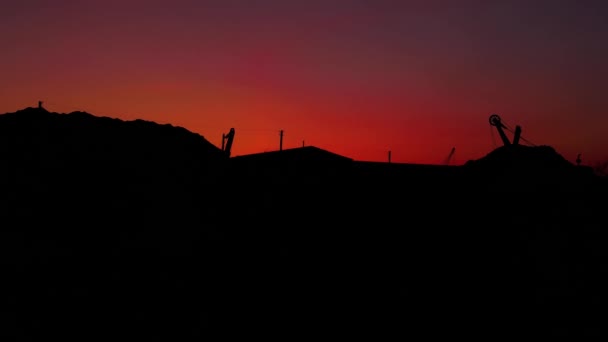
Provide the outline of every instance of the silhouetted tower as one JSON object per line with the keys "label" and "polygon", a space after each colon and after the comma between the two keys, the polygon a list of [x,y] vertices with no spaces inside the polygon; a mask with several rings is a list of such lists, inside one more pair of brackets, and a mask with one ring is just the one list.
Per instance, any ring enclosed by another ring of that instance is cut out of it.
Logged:
{"label": "silhouetted tower", "polygon": [[227,156],[230,157],[231,152],[231,148],[233,141],[235,133],[235,129],[231,128],[229,132],[230,133],[224,134],[222,136],[222,151],[224,151]]}
{"label": "silhouetted tower", "polygon": [[580,165],[582,161],[581,158],[581,154],[580,153],[577,155],[576,162],[577,166],[581,166]]}
{"label": "silhouetted tower", "polygon": [[282,151],[283,145],[283,141],[284,131],[282,130],[280,130],[280,142],[279,151]]}
{"label": "silhouetted tower", "polygon": [[43,101],[38,101],[38,107],[39,109],[43,109],[42,105],[43,103]]}
{"label": "silhouetted tower", "polygon": [[388,154],[388,163],[391,163],[391,152],[389,149]]}
{"label": "silhouetted tower", "polygon": [[520,140],[521,132],[521,127],[517,124],[514,134],[513,142],[511,143],[505,133],[503,129],[508,129],[502,122],[500,117],[496,114],[492,114],[489,119],[490,126],[495,126],[505,146],[514,145],[518,145]]}

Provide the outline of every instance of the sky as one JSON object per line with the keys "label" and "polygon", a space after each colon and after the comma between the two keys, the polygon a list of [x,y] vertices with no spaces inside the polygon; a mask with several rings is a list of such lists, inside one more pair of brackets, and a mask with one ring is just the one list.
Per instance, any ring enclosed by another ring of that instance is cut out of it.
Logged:
{"label": "sky", "polygon": [[489,116],[497,113],[512,130],[519,124],[525,144],[548,145],[573,163],[579,153],[585,165],[608,159],[608,100],[606,82],[608,78],[608,2],[596,0],[421,1],[395,0],[176,0],[168,1],[4,0],[0,16],[0,114],[37,106],[39,99],[49,111],[64,113],[80,110],[96,115],[130,120],[141,119],[184,127],[220,147],[223,133],[235,128],[232,156],[278,150],[283,130],[283,148],[314,146],[361,161],[387,161],[389,150],[392,162],[431,164],[443,164],[453,148],[452,164],[463,164],[468,160],[481,158],[502,144],[496,131],[488,122]]}

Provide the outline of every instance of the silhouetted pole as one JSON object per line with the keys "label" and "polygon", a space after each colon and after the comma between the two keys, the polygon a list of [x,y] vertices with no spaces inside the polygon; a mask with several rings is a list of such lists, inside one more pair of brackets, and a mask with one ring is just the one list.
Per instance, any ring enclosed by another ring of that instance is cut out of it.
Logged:
{"label": "silhouetted pole", "polygon": [[38,108],[40,109],[44,108],[42,106],[43,101],[38,101]]}
{"label": "silhouetted pole", "polygon": [[226,134],[224,133],[222,133],[222,143],[221,150],[223,151],[225,150],[225,146]]}
{"label": "silhouetted pole", "polygon": [[302,147],[305,147],[305,142],[303,139],[302,143]]}
{"label": "silhouetted pole", "polygon": [[388,163],[391,163],[391,152],[389,149],[388,154]]}
{"label": "silhouetted pole", "polygon": [[517,124],[515,131],[513,140],[512,144],[514,145],[518,145],[521,135],[521,127],[518,125]]}
{"label": "silhouetted pole", "polygon": [[278,150],[282,151],[283,143],[283,137],[284,133],[283,130],[280,130],[280,149]]}

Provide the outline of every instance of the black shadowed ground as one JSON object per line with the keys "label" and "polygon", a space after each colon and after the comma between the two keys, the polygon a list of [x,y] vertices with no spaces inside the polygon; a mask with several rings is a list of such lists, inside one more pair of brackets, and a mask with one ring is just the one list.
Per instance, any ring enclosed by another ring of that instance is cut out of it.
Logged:
{"label": "black shadowed ground", "polygon": [[572,165],[550,147],[507,146],[462,166],[442,166],[359,162],[313,147],[309,147],[230,158],[203,137],[178,127],[143,121],[122,121],[83,113],[57,114],[38,107],[0,115],[0,251],[3,273],[2,333],[16,339],[61,336],[114,336],[187,338],[215,335],[248,334],[279,335],[334,333],[338,336],[386,335],[442,337],[455,336],[576,337],[605,335],[604,320],[595,311],[606,306],[607,238],[605,229],[606,181],[593,175],[589,169]]}

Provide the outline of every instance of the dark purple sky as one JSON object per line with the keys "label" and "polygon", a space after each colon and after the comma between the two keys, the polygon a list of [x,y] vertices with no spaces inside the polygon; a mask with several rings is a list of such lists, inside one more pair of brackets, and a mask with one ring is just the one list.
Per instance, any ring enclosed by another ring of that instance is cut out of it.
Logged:
{"label": "dark purple sky", "polygon": [[457,164],[483,156],[500,143],[486,120],[496,112],[511,126],[522,125],[524,138],[536,144],[553,146],[570,161],[580,152],[587,163],[608,158],[605,134],[608,124],[606,88],[607,68],[608,4],[604,1],[394,1],[383,0],[319,1],[220,0],[212,1],[48,1],[4,1],[0,15],[0,41],[4,48],[0,58],[0,112],[10,112],[45,101],[47,109],[59,112],[85,110],[96,115],[132,119],[139,118],[178,125],[200,134],[219,146],[222,133],[235,126],[237,132],[233,150],[235,155],[278,149],[278,130],[285,130],[284,147],[299,147],[303,142],[360,160],[384,160],[389,149],[395,162],[441,163],[455,146]]}

